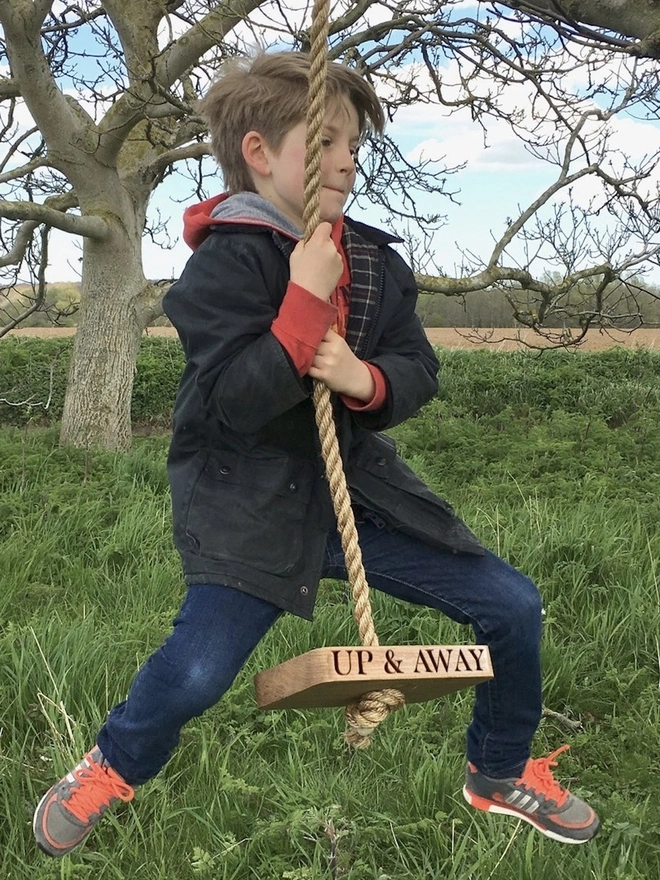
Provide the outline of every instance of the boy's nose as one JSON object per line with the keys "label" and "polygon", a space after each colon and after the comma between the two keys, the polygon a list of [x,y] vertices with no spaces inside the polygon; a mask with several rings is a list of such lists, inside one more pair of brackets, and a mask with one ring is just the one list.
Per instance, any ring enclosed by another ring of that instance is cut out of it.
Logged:
{"label": "boy's nose", "polygon": [[350,150],[347,150],[342,156],[340,161],[340,165],[342,172],[349,173],[355,170],[355,160],[354,156]]}

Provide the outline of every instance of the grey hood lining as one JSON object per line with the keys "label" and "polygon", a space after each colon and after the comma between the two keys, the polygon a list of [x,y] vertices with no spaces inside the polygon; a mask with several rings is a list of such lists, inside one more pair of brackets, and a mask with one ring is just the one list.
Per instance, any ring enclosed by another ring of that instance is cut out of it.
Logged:
{"label": "grey hood lining", "polygon": [[273,228],[298,241],[303,237],[302,230],[297,226],[268,200],[257,193],[242,192],[230,196],[224,200],[213,209],[211,217],[221,222],[258,224]]}

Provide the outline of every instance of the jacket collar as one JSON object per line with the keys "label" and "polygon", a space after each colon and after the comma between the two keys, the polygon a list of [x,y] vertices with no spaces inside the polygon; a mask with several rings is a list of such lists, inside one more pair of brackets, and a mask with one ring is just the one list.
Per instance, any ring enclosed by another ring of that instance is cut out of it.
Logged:
{"label": "jacket collar", "polygon": [[[294,241],[300,240],[300,232],[266,200],[256,194],[250,193],[241,193],[231,197],[227,192],[188,207],[184,213],[184,241],[194,250],[214,231],[220,228],[239,228],[243,231],[259,232],[265,229],[277,232]],[[401,238],[345,216],[343,222],[367,241],[378,246],[399,242]]]}

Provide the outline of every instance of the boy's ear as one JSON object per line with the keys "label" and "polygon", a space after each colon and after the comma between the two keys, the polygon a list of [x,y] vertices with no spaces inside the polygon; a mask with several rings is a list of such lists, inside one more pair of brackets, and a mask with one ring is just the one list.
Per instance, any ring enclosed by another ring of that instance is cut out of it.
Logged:
{"label": "boy's ear", "polygon": [[249,169],[262,176],[267,176],[270,171],[270,167],[268,159],[268,147],[264,138],[258,131],[249,131],[244,137],[242,141],[242,155]]}

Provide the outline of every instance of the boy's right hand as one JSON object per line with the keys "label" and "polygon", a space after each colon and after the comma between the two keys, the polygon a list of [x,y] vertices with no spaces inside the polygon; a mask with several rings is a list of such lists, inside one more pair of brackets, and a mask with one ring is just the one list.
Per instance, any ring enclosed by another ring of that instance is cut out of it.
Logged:
{"label": "boy's right hand", "polygon": [[335,289],[343,271],[343,261],[331,237],[332,225],[327,222],[321,222],[307,242],[301,241],[297,244],[290,257],[290,275],[291,281],[306,289],[314,295],[328,302]]}

